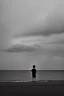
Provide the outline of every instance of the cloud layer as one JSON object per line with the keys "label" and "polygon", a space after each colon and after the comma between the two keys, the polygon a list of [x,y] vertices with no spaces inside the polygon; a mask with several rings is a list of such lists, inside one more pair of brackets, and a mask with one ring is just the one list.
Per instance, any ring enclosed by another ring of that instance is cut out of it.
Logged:
{"label": "cloud layer", "polygon": [[41,51],[43,55],[44,53],[47,57],[48,55],[52,57],[55,56],[57,56],[64,57],[64,34],[57,34],[59,35],[54,35],[43,37],[45,36],[30,36],[26,37],[28,36],[17,38],[15,38],[10,41],[10,47],[9,48],[4,50],[6,52],[25,52],[23,51],[28,52],[37,52],[38,54],[38,50],[39,51],[41,55]]}
{"label": "cloud layer", "polygon": [[[30,28],[26,30],[26,32],[24,32],[24,34],[22,34],[21,30],[20,33],[16,35],[15,37],[20,37],[20,36],[37,36],[38,35],[38,36],[48,36],[53,34],[61,34],[61,33],[64,33],[64,4],[58,4],[48,15],[45,20],[43,20],[43,13],[40,14],[40,16],[38,15],[39,16],[36,20],[36,21],[35,21],[36,23],[34,23],[34,26],[32,26]],[[42,17],[40,18],[40,21],[38,21],[38,19],[39,17]],[[42,16],[41,15],[42,15]]]}

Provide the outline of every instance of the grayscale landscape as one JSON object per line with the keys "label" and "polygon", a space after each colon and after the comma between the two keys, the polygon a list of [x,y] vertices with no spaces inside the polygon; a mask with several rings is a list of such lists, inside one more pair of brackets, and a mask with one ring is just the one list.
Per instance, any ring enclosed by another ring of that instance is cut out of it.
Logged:
{"label": "grayscale landscape", "polygon": [[[42,94],[40,93],[51,95],[54,93],[54,96],[59,94],[62,96],[61,94],[64,94],[63,90],[64,86],[64,0],[0,0],[0,89],[3,96],[4,93],[9,96],[13,94],[12,93],[18,94],[20,93],[28,96],[28,94],[31,96],[32,93],[34,95],[32,96],[39,94],[39,96]],[[33,65],[35,65],[36,73],[36,77],[35,82],[32,82],[32,69]],[[13,91],[14,89],[14,93]]]}

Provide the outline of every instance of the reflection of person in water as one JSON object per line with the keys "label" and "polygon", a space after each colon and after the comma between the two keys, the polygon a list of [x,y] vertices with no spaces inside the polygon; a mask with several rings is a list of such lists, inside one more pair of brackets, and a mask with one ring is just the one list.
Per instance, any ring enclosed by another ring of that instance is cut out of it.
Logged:
{"label": "reflection of person in water", "polygon": [[33,69],[31,70],[32,72],[32,81],[36,81],[36,71],[35,67],[37,66],[33,65]]}

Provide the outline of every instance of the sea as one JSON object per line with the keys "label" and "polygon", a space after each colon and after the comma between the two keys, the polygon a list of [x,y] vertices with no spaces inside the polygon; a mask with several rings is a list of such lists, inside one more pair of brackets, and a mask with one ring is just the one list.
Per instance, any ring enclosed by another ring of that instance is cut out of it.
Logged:
{"label": "sea", "polygon": [[[0,70],[0,81],[5,82],[10,81],[14,82],[12,81],[16,82],[17,80],[19,83],[19,81],[23,82],[27,81],[27,82],[32,80],[32,74],[30,70]],[[39,80],[64,80],[64,70],[37,70],[36,77],[37,82]]]}

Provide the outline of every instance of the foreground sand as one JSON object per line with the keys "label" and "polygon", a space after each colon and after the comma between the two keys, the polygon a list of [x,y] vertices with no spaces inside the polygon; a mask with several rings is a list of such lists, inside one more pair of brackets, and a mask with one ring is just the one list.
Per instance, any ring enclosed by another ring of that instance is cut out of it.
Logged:
{"label": "foreground sand", "polygon": [[56,96],[61,95],[59,96],[64,96],[64,81],[63,80],[59,81],[61,80],[57,81],[58,80],[54,81],[55,80],[51,81],[44,81],[30,82],[0,82],[0,93],[1,95],[0,96],[3,96],[5,93],[5,96],[16,96],[14,95],[21,96]]}

